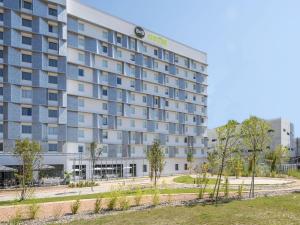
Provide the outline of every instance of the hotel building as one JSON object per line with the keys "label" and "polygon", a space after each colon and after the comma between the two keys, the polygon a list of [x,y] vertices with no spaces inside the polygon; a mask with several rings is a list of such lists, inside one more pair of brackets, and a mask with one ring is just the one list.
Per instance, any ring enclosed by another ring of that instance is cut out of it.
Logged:
{"label": "hotel building", "polygon": [[77,176],[88,179],[93,171],[89,154],[89,147],[92,142],[101,143],[102,153],[96,164],[95,174],[101,177],[147,176],[150,169],[145,154],[155,139],[164,147],[166,159],[164,175],[187,172],[186,153],[193,150],[195,163],[200,163],[205,157],[207,121],[207,66],[206,53],[197,50],[146,29],[85,5],[75,0],[0,0],[0,114],[2,122],[0,126],[0,165],[17,166],[20,161],[12,154],[16,140],[27,138],[41,143],[43,154],[43,164],[55,166],[55,170],[48,172],[55,176],[62,176],[64,171],[72,172]]}

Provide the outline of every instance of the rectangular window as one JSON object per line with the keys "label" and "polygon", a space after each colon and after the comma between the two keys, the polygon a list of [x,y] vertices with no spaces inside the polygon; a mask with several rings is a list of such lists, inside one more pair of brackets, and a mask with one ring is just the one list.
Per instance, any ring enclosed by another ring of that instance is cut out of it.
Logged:
{"label": "rectangular window", "polygon": [[119,77],[117,77],[117,84],[120,85],[122,84],[122,79]]}
{"label": "rectangular window", "polygon": [[184,169],[187,170],[188,170],[188,164],[184,164]]}
{"label": "rectangular window", "polygon": [[55,143],[49,143],[48,146],[48,151],[49,151],[53,152],[58,150],[58,145]]}
{"label": "rectangular window", "polygon": [[24,18],[22,18],[22,26],[31,28],[32,26],[32,20]]}
{"label": "rectangular window", "polygon": [[51,92],[49,93],[48,94],[48,100],[53,101],[57,101],[58,99],[58,94],[56,93]]}
{"label": "rectangular window", "polygon": [[26,54],[23,53],[22,56],[22,62],[28,63],[32,63],[32,55]]}
{"label": "rectangular window", "polygon": [[0,127],[0,133],[3,133],[3,124],[1,122]]}
{"label": "rectangular window", "polygon": [[2,11],[0,14],[0,21],[3,21],[4,19],[4,15]]}
{"label": "rectangular window", "polygon": [[56,59],[52,59],[50,58],[48,62],[48,65],[52,67],[57,67],[58,65],[58,61]]}
{"label": "rectangular window", "polygon": [[31,81],[32,79],[32,73],[30,72],[22,71],[22,80],[24,80]]}
{"label": "rectangular window", "polygon": [[23,0],[23,8],[25,9],[32,10],[32,2],[31,1],[27,1]]}
{"label": "rectangular window", "polygon": [[3,142],[1,142],[0,145],[0,152],[3,152],[4,148],[3,147]]}
{"label": "rectangular window", "polygon": [[102,45],[102,52],[104,53],[108,53],[108,47],[106,45]]}
{"label": "rectangular window", "polygon": [[52,75],[48,75],[48,83],[55,84],[59,83],[58,82],[58,76]]}
{"label": "rectangular window", "polygon": [[30,125],[22,125],[22,129],[20,130],[22,130],[22,134],[31,134],[32,132],[32,126]]}
{"label": "rectangular window", "polygon": [[107,117],[103,117],[102,121],[102,125],[106,126],[108,124],[108,120]]}
{"label": "rectangular window", "polygon": [[122,40],[122,37],[121,36],[117,36],[116,40],[117,38],[117,43],[120,44],[121,44]]}
{"label": "rectangular window", "polygon": [[48,135],[57,135],[58,134],[58,130],[57,127],[48,127]]}
{"label": "rectangular window", "polygon": [[0,113],[2,116],[3,112],[3,105],[0,105]]}
{"label": "rectangular window", "polygon": [[3,59],[4,55],[3,49],[0,49],[0,58]]}
{"label": "rectangular window", "polygon": [[107,96],[107,89],[102,89],[102,94],[103,96]]}
{"label": "rectangular window", "polygon": [[48,13],[49,15],[57,17],[58,14],[57,9],[50,7],[48,9]]}
{"label": "rectangular window", "polygon": [[49,41],[48,48],[52,50],[58,50],[58,43]]}
{"label": "rectangular window", "polygon": [[22,44],[31,45],[32,45],[32,38],[27,36],[22,36]]}
{"label": "rectangular window", "polygon": [[0,40],[3,40],[3,31],[0,30]]}
{"label": "rectangular window", "polygon": [[78,75],[82,77],[84,77],[84,70],[81,68],[79,68],[78,71]]}
{"label": "rectangular window", "polygon": [[143,165],[143,172],[146,173],[147,171],[147,165]]}
{"label": "rectangular window", "polygon": [[78,25],[78,30],[80,31],[84,31],[85,27],[83,23],[79,22]]}
{"label": "rectangular window", "polygon": [[32,116],[32,108],[28,107],[22,107],[22,116]]}
{"label": "rectangular window", "polygon": [[78,47],[82,49],[85,49],[85,38],[80,36],[78,39]]}
{"label": "rectangular window", "polygon": [[22,98],[31,99],[32,97],[32,90],[28,89],[23,89],[22,92]]}
{"label": "rectangular window", "polygon": [[84,148],[81,144],[79,147],[78,145],[78,151],[79,153],[83,153]]}
{"label": "rectangular window", "polygon": [[58,26],[53,24],[48,24],[48,32],[53,33],[58,33]]}
{"label": "rectangular window", "polygon": [[178,171],[179,169],[179,165],[177,164],[175,164],[175,171]]}
{"label": "rectangular window", "polygon": [[154,49],[154,55],[157,56],[158,54],[158,50],[156,49]]}
{"label": "rectangular window", "polygon": [[48,117],[51,118],[57,118],[58,116],[58,110],[53,109],[49,109],[48,112]]}

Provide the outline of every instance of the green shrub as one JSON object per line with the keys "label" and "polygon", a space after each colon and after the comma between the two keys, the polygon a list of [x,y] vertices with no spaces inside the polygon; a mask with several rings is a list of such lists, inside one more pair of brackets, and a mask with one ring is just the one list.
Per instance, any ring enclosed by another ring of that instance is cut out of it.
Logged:
{"label": "green shrub", "polygon": [[114,191],[111,193],[111,197],[108,204],[108,209],[111,210],[116,209],[118,199],[120,195],[118,191]]}
{"label": "green shrub", "polygon": [[80,200],[78,199],[73,203],[71,205],[71,211],[73,215],[77,214],[80,207]]}
{"label": "green shrub", "polygon": [[152,200],[153,205],[156,206],[160,203],[160,195],[159,190],[155,189],[154,194]]}
{"label": "green shrub", "polygon": [[17,209],[15,214],[9,221],[9,225],[17,225],[21,224],[22,218],[21,213],[19,209]]}
{"label": "green shrub", "polygon": [[140,187],[139,190],[138,188],[134,197],[135,205],[138,206],[140,205],[142,197],[142,191]]}
{"label": "green shrub", "polygon": [[35,203],[34,203],[30,205],[29,208],[29,219],[34,219],[38,216],[37,215],[40,208],[40,206]]}
{"label": "green shrub", "polygon": [[102,198],[97,198],[95,202],[94,209],[94,213],[96,213],[96,214],[100,212],[102,203]]}
{"label": "green shrub", "polygon": [[129,202],[126,196],[123,196],[119,198],[119,205],[121,210],[128,210],[130,206],[129,203]]}

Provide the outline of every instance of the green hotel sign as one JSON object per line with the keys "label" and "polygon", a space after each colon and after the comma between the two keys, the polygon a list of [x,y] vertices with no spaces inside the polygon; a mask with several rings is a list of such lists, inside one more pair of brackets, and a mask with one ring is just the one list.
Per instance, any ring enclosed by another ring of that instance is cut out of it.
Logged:
{"label": "green hotel sign", "polygon": [[[148,34],[147,37],[148,40],[164,47],[167,47],[168,44],[168,40],[164,38],[154,34]],[[144,38],[145,36],[145,32],[143,28],[139,26],[136,26],[134,30],[135,35],[140,38]]]}
{"label": "green hotel sign", "polygon": [[161,45],[162,46],[167,47],[168,43],[167,39],[164,38],[156,35],[154,34],[148,34],[147,37],[148,40],[156,43],[157,44]]}

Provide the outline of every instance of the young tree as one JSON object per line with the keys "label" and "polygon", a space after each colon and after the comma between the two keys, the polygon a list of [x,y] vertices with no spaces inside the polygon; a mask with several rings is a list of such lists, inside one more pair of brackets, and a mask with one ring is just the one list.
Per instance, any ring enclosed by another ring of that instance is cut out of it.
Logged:
{"label": "young tree", "polygon": [[273,150],[271,150],[267,152],[265,158],[266,162],[270,165],[270,171],[272,172],[276,171],[276,168],[282,164],[282,163],[287,162],[290,156],[288,149],[288,148],[281,145],[279,145]]}
{"label": "young tree", "polygon": [[28,140],[30,139],[27,139],[23,140],[17,140],[15,146],[14,152],[15,156],[19,158],[21,162],[21,168],[20,173],[16,177],[20,180],[21,190],[20,200],[25,200],[28,196],[28,194],[30,190],[30,186],[33,179],[33,171],[35,167],[37,167],[38,163],[41,159],[41,148],[39,144],[36,142]]}
{"label": "young tree", "polygon": [[[92,142],[90,145],[89,151],[90,155],[90,158],[92,166],[91,176],[91,180],[94,181],[94,177],[95,167],[97,160],[99,160],[100,157],[102,153],[102,146],[96,143],[97,142]],[[93,190],[93,186],[92,184],[92,188]]]}
{"label": "young tree", "polygon": [[229,120],[227,124],[221,127],[217,128],[217,140],[216,149],[221,162],[219,168],[218,174],[213,193],[213,196],[215,196],[216,203],[217,205],[219,192],[222,177],[227,161],[230,157],[232,153],[238,151],[240,141],[240,137],[238,127],[238,123],[233,120]]}
{"label": "young tree", "polygon": [[194,158],[193,149],[189,149],[187,152],[187,156],[186,161],[187,159],[189,170],[190,175],[192,170],[193,165],[192,165],[194,161]]}
{"label": "young tree", "polygon": [[160,144],[157,140],[155,140],[149,151],[147,153],[147,158],[149,162],[150,170],[150,174],[149,174],[152,181],[154,178],[154,185],[156,188],[157,181],[159,178],[164,167],[165,162],[164,161],[165,157],[164,155],[164,151]]}
{"label": "young tree", "polygon": [[215,148],[215,150],[208,152],[207,153],[207,158],[208,168],[209,172],[213,175],[215,174],[219,164],[218,152],[216,150]]}
{"label": "young tree", "polygon": [[250,118],[245,120],[242,124],[241,129],[241,134],[244,146],[248,151],[250,155],[249,156],[249,162],[251,162],[252,163],[251,168],[252,176],[249,197],[254,197],[254,190],[255,180],[254,182],[256,171],[256,165],[258,160],[262,153],[266,151],[267,150],[270,143],[270,138],[269,133],[271,132],[270,125],[265,121],[257,117],[251,116]]}

